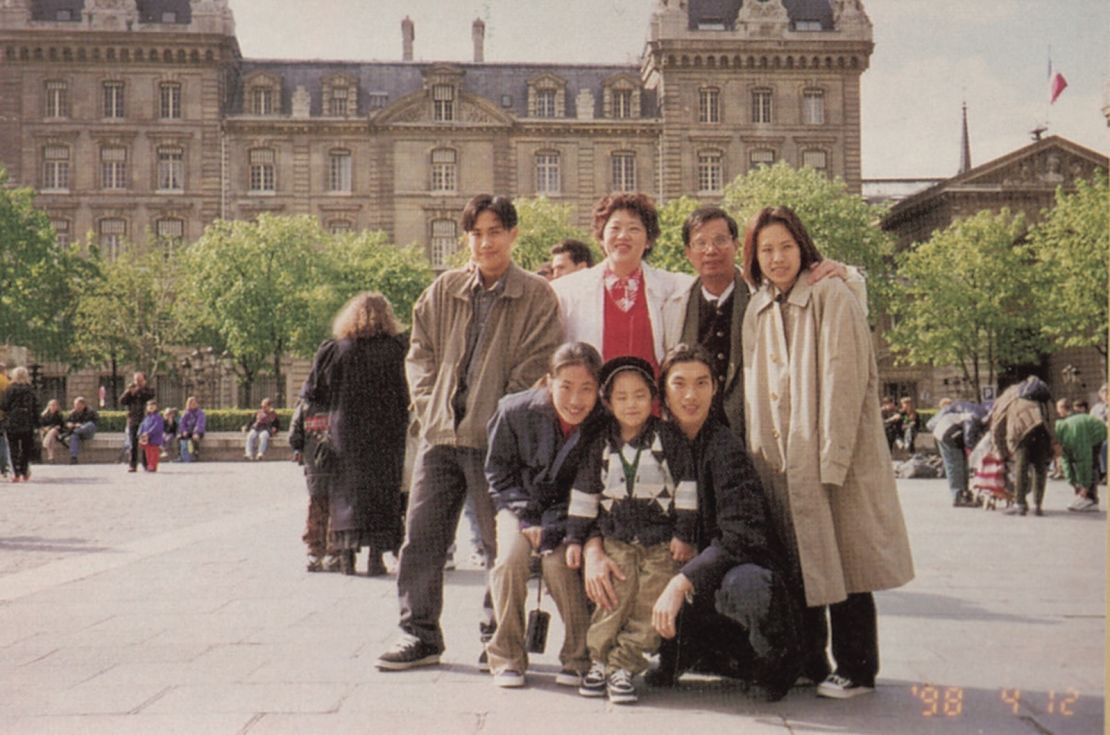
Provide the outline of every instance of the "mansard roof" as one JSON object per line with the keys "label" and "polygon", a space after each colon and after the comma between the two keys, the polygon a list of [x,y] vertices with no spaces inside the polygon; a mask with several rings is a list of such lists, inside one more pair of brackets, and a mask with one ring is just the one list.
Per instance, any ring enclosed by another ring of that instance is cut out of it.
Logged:
{"label": "mansard roof", "polygon": [[[188,24],[191,20],[191,0],[135,0],[140,23],[163,23],[164,13],[173,13],[175,24]],[[85,0],[31,0],[31,18],[35,21],[57,21],[59,11],[68,11],[70,21],[81,21],[85,5]]]}
{"label": "mansard roof", "polygon": [[[290,114],[293,93],[298,86],[304,86],[311,96],[310,115],[322,115],[322,91],[325,80],[339,74],[358,80],[358,114],[367,114],[369,95],[385,93],[390,104],[422,88],[425,72],[433,67],[442,66],[444,62],[356,62],[267,60],[249,59],[242,62],[239,79],[244,80],[259,72],[282,79],[282,114]],[[525,63],[447,63],[463,72],[461,83],[462,92],[485,98],[504,110],[520,117],[528,115],[528,83],[541,75],[555,76],[566,82],[566,118],[577,118],[577,94],[587,89],[594,94],[594,118],[601,118],[604,86],[617,74],[627,74],[638,80],[639,67],[628,65],[580,65]],[[657,116],[655,91],[643,90],[641,117],[652,118]],[[246,95],[241,82],[234,94],[230,108],[232,114],[243,113]]]}
{"label": "mansard roof", "polygon": [[84,0],[31,0],[31,19],[35,21],[58,21],[58,15],[60,11],[68,11],[70,20],[76,22],[81,20],[84,7]]}
{"label": "mansard roof", "polygon": [[136,4],[138,9],[140,22],[147,23],[162,23],[164,13],[173,13],[175,17],[175,22],[179,24],[188,24],[191,20],[191,5],[190,0],[137,0]]}
{"label": "mansard roof", "polygon": [[[759,0],[689,0],[689,18],[691,30],[697,29],[702,23],[711,22],[723,23],[727,29],[733,29],[739,12],[744,2],[755,2]],[[820,22],[822,30],[833,30],[833,11],[829,0],[782,0],[792,23],[796,24],[803,21]]]}

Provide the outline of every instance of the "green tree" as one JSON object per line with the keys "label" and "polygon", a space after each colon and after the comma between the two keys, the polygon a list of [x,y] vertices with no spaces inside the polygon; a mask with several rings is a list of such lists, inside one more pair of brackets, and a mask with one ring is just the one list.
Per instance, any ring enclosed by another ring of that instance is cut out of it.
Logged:
{"label": "green tree", "polygon": [[318,314],[315,320],[315,328],[296,348],[300,354],[310,354],[330,332],[330,323],[338,309],[355,294],[365,290],[379,291],[389,299],[399,320],[405,323],[409,321],[413,304],[432,279],[433,274],[422,249],[415,246],[400,248],[391,244],[383,231],[363,231],[333,236],[324,253],[324,278],[315,295]]}
{"label": "green tree", "polygon": [[885,335],[899,362],[921,365],[958,365],[965,380],[976,386],[984,385],[982,370],[987,369],[986,384],[995,385],[1000,366],[1034,360],[1043,344],[1040,338],[1035,283],[1039,276],[1031,265],[1030,249],[1022,242],[1025,227],[1023,217],[1004,210],[997,214],[987,211],[958,220],[917,247],[898,256],[898,285],[892,304],[895,325]]}
{"label": "green tree", "polygon": [[[268,361],[280,386],[282,360],[289,353],[310,351],[320,328],[311,317],[323,271],[322,244],[327,238],[316,219],[310,216],[277,216],[263,214],[255,221],[217,221],[208,227],[202,237],[186,251],[189,289],[181,309],[218,334],[235,360],[238,372],[249,389],[259,371]],[[279,393],[277,405],[282,405],[285,396]]]}
{"label": "green tree", "polygon": [[689,214],[699,207],[701,203],[692,197],[685,196],[668,201],[658,209],[661,233],[653,247],[648,260],[655,267],[676,272],[693,273],[693,268],[686,256],[682,236],[682,226]]}
{"label": "green tree", "polygon": [[110,369],[114,388],[118,386],[117,370],[121,364],[133,365],[153,375],[163,372],[172,362],[171,347],[184,343],[189,338],[189,324],[179,318],[176,306],[182,275],[181,258],[172,250],[157,249],[142,254],[126,247],[125,256],[112,261],[103,260],[93,247],[94,256],[87,261],[95,273],[86,279],[78,293],[73,336],[73,363],[80,365],[104,365]]}
{"label": "green tree", "polygon": [[1101,173],[1089,182],[1078,182],[1076,191],[1069,194],[1058,188],[1055,205],[1029,233],[1029,244],[1039,263],[1036,282],[1039,296],[1037,310],[1043,332],[1054,344],[1063,347],[1095,347],[1105,359],[1107,355],[1108,321],[1107,294],[1110,251],[1110,231],[1106,225],[1110,216],[1110,193],[1106,175]]}
{"label": "green tree", "polygon": [[47,214],[33,207],[33,191],[28,188],[8,188],[8,173],[0,167],[0,344],[20,345],[28,348],[40,359],[67,359],[75,309],[75,286],[88,271],[71,249],[59,247]]}
{"label": "green tree", "polygon": [[518,236],[514,250],[514,261],[524,269],[534,272],[544,263],[550,261],[550,248],[561,240],[569,238],[580,240],[590,245],[595,252],[595,262],[600,253],[588,232],[573,225],[573,208],[571,204],[557,204],[545,196],[525,198],[513,200],[518,216]]}
{"label": "green tree", "polygon": [[761,167],[737,178],[725,187],[722,206],[737,219],[743,237],[744,224],[757,212],[765,206],[788,206],[798,214],[822,255],[861,268],[866,275],[870,315],[874,316],[885,313],[890,296],[891,256],[893,252],[893,238],[878,226],[884,209],[868,204],[860,195],[850,194],[842,180],[829,178],[812,168],[795,169],[781,162],[769,167]]}

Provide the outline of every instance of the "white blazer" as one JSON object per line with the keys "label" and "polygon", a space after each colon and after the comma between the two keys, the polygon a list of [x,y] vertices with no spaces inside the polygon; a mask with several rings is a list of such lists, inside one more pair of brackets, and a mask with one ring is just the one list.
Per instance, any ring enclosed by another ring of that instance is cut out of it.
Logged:
{"label": "white blazer", "polygon": [[[565,336],[568,342],[580,341],[593,345],[601,354],[604,337],[605,292],[603,278],[606,265],[604,261],[599,264],[552,281],[551,285],[559,301]],[[656,360],[661,363],[665,353],[663,304],[673,296],[689,288],[695,278],[688,274],[671,272],[654,268],[644,263],[642,269]]]}

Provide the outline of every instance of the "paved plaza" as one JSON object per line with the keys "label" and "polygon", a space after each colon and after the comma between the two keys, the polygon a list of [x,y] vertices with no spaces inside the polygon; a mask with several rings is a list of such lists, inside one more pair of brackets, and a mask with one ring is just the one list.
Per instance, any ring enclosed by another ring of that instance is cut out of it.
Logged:
{"label": "paved plaza", "polygon": [[1066,735],[1104,731],[1106,515],[1068,513],[1070,490],[1061,482],[1050,482],[1045,517],[1008,517],[996,512],[951,509],[944,480],[899,480],[918,576],[904,589],[878,594],[882,667],[877,694],[850,701],[817,700],[812,689],[796,688],[778,704],[753,701],[736,682],[686,677],[678,690],[641,689],[641,703],[627,708],[585,698],[553,684],[561,632],[554,617],[546,654],[535,658],[524,690],[499,690],[477,668],[477,623],[484,573],[464,563],[447,575],[444,666],[414,671],[382,674],[372,664],[394,635],[397,616],[395,579],[364,577],[365,560],[360,558],[359,577],[305,573],[301,537],[306,499],[302,475],[291,463],[164,464],[156,475],[126,473],[121,465],[36,466],[31,484],[0,485],[0,733],[175,733],[196,734],[355,733],[519,734],[780,733],[962,733]]}

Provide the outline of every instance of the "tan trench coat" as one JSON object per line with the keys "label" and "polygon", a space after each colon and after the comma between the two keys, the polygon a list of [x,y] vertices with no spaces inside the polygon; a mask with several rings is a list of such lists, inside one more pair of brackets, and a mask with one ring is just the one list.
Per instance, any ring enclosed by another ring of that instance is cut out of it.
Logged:
{"label": "tan trench coat", "polygon": [[[783,306],[775,302],[766,286],[753,295],[743,325],[745,405],[749,446],[767,493],[771,515],[792,554],[796,574],[800,572],[808,607],[843,601],[848,594],[899,587],[913,578],[912,560],[880,414],[878,373],[864,311],[841,280],[830,277],[810,286],[803,277],[795,284]],[[791,326],[788,343],[783,323],[784,312]]]}

